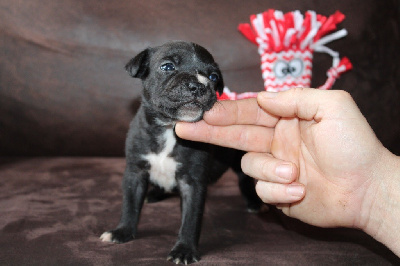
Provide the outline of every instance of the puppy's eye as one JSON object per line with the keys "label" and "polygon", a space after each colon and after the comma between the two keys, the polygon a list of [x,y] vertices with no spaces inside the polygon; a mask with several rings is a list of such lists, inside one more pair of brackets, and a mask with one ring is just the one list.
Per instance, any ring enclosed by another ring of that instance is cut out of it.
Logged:
{"label": "puppy's eye", "polygon": [[210,74],[209,79],[214,82],[217,82],[219,79],[219,75],[215,73],[211,73],[213,74]]}
{"label": "puppy's eye", "polygon": [[160,68],[161,70],[166,71],[174,71],[175,69],[175,67],[173,63],[166,63],[160,66]]}

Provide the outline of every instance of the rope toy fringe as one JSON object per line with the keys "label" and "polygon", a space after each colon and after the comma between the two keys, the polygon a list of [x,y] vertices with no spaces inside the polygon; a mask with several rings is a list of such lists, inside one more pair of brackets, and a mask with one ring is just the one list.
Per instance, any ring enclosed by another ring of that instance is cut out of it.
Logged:
{"label": "rope toy fringe", "polygon": [[[312,74],[312,61],[314,52],[327,53],[332,57],[332,66],[327,72],[327,79],[325,83],[317,89],[329,90],[340,75],[351,69],[352,65],[347,57],[340,58],[338,53],[325,46],[328,43],[341,38],[347,35],[347,30],[343,29],[335,32],[337,25],[345,19],[345,15],[338,11],[328,17],[318,14],[314,11],[307,11],[304,16],[300,11],[295,11],[286,13],[276,10],[270,9],[262,13],[250,16],[250,23],[245,23],[239,24],[238,29],[248,40],[257,45],[261,60],[261,68],[264,85],[265,90],[275,92],[287,90],[293,87],[310,87]],[[248,92],[239,94],[232,92],[226,87],[222,95],[217,94],[219,100],[233,100],[247,98],[256,97],[258,93]]]}

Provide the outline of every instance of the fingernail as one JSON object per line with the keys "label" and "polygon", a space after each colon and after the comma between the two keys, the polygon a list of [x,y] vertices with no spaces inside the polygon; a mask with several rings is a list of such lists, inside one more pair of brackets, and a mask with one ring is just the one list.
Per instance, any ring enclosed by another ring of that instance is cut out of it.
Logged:
{"label": "fingernail", "polygon": [[288,180],[292,180],[293,168],[291,164],[282,164],[278,166],[277,166],[275,171],[276,175],[282,178]]}
{"label": "fingernail", "polygon": [[270,92],[262,91],[264,92],[259,92],[261,93],[257,94],[263,98],[270,99],[274,98],[278,96],[278,93],[276,92]]}
{"label": "fingernail", "polygon": [[174,126],[174,130],[176,134],[177,130],[178,132],[180,127],[180,122],[176,123]]}
{"label": "fingernail", "polygon": [[296,198],[300,199],[303,198],[305,190],[303,185],[297,184],[290,184],[287,189],[287,193],[293,197]]}
{"label": "fingernail", "polygon": [[174,129],[174,130],[177,135],[177,136],[181,137],[185,135],[185,127],[189,126],[183,122],[179,122],[175,124]]}

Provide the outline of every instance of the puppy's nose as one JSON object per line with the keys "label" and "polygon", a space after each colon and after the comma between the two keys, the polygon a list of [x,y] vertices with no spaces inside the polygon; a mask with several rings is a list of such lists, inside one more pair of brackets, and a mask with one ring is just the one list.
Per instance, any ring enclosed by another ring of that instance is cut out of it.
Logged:
{"label": "puppy's nose", "polygon": [[205,93],[206,89],[205,85],[201,83],[197,82],[189,82],[188,84],[188,88],[194,96],[199,96]]}

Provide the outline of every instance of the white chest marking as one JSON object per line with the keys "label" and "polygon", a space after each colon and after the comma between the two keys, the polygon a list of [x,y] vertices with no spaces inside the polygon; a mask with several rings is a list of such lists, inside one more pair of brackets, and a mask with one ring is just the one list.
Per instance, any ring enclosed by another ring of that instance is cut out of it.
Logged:
{"label": "white chest marking", "polygon": [[151,182],[163,188],[168,192],[172,190],[176,185],[175,173],[179,165],[173,158],[169,156],[173,149],[176,143],[176,139],[174,133],[172,129],[167,129],[164,133],[160,138],[160,142],[164,142],[164,147],[162,151],[158,154],[154,153],[150,153],[143,156],[150,164],[150,169],[149,173]]}

